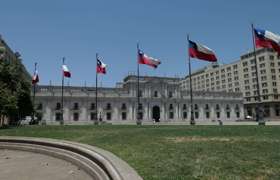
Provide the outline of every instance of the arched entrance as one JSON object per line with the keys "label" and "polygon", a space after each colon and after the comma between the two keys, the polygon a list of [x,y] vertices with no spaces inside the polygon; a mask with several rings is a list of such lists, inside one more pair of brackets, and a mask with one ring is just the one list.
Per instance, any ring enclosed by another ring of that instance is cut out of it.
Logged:
{"label": "arched entrance", "polygon": [[152,118],[156,121],[154,122],[159,122],[160,120],[160,110],[159,106],[153,106],[152,111]]}

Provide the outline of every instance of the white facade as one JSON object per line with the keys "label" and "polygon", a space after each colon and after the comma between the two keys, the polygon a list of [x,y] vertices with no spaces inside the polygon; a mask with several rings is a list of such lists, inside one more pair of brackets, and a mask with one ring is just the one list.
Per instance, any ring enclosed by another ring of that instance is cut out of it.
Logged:
{"label": "white facade", "polygon": [[[177,78],[149,77],[140,77],[140,103],[142,107],[139,111],[142,117],[140,121],[147,122],[152,122],[159,115],[159,122],[189,122],[191,113],[190,108],[190,96],[189,91],[182,90],[180,86],[181,79]],[[101,117],[103,121],[115,123],[113,122],[136,122],[137,116],[137,76],[127,76],[122,83],[118,83],[117,88],[98,88],[98,119]],[[194,115],[196,121],[215,121],[219,120],[226,121],[234,121],[244,119],[243,102],[242,94],[238,93],[214,92],[208,92],[196,91],[193,93],[194,99]],[[75,87],[65,87],[64,96],[64,124],[79,123],[93,123],[96,119],[95,88]],[[41,119],[48,124],[52,124],[59,123],[61,116],[61,87],[57,86],[38,86],[36,95],[37,113],[41,114]]]}

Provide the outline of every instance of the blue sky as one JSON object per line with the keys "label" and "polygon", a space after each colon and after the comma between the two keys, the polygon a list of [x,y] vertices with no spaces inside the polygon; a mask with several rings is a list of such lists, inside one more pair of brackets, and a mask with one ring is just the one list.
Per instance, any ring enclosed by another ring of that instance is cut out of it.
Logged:
{"label": "blue sky", "polygon": [[[95,53],[98,52],[108,66],[108,74],[99,78],[103,86],[114,86],[116,82],[121,81],[127,74],[136,72],[136,43],[140,42],[141,49],[150,56],[161,59],[162,63],[157,70],[142,65],[140,69],[141,75],[183,77],[188,73],[186,61],[187,57],[187,46],[186,37],[189,32],[192,40],[206,45],[215,51],[220,63],[229,63],[238,59],[240,55],[252,49],[252,42],[250,26],[252,22],[258,27],[280,34],[279,12],[280,0],[268,0],[266,4],[260,0],[198,0],[194,1],[186,0],[110,0],[50,0],[46,1],[30,0],[19,1],[15,0],[4,1],[2,0],[0,13],[1,21],[0,33],[12,49],[21,53],[23,61],[29,72],[33,72],[34,61],[38,62],[40,78],[40,84],[49,84],[50,80],[58,86],[61,82],[61,67],[62,57],[66,57],[66,62],[73,76],[68,82],[72,85],[83,85],[86,81],[88,86],[93,86],[95,82]],[[207,62],[192,60],[193,70],[205,66]]]}

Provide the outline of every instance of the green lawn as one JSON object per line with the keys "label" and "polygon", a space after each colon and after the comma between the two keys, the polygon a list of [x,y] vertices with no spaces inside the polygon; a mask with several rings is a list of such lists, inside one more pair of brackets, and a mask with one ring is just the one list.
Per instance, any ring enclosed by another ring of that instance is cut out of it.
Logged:
{"label": "green lawn", "polygon": [[160,180],[181,179],[248,179],[280,179],[280,126],[155,126],[119,126],[105,125],[103,126],[49,126],[41,127],[39,126],[4,129],[0,130],[0,135],[10,135],[40,137],[63,139],[89,144],[105,149],[112,152],[130,164],[145,179],[156,179]]}

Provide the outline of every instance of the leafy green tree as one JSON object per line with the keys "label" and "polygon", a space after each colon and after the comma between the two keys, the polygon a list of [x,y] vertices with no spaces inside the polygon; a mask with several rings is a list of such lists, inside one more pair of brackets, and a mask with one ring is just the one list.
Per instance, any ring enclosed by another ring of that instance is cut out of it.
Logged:
{"label": "leafy green tree", "polygon": [[0,59],[0,121],[0,127],[3,123],[4,119],[9,119],[11,124],[15,124],[22,118],[26,116],[31,115],[33,111],[33,107],[30,94],[31,90],[31,78],[24,67],[19,59],[5,59]]}

